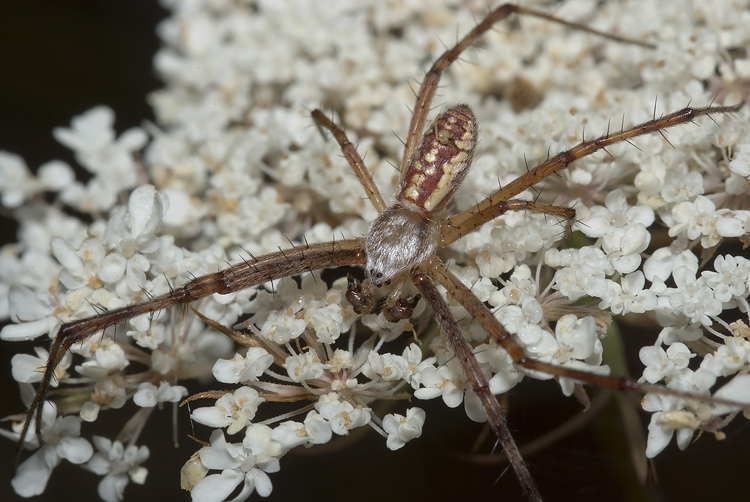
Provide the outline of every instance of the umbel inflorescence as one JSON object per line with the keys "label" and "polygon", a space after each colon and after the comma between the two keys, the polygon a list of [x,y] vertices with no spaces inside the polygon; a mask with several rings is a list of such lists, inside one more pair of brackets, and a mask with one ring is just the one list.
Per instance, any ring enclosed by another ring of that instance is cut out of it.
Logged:
{"label": "umbel inflorescence", "polygon": [[[2,153],[2,204],[14,211],[22,229],[20,243],[4,248],[0,268],[10,324],[0,334],[4,341],[56,336],[61,324],[148,300],[233,263],[286,263],[319,253],[365,234],[378,213],[334,144],[313,127],[310,108],[333,110],[362,155],[375,183],[390,203],[398,185],[397,161],[410,119],[414,83],[452,40],[486,14],[486,4],[433,4],[427,12],[399,4],[173,2],[174,15],[159,27],[165,45],[154,62],[166,85],[151,97],[159,121],[114,137],[114,112],[102,106],[86,112],[54,134],[94,176],[86,184],[75,181],[70,166],[53,160],[32,176],[19,156]],[[96,336],[74,344],[50,380],[55,389],[69,389],[65,401],[53,388],[41,413],[41,438],[31,434],[23,445],[32,452],[19,466],[12,488],[25,497],[41,493],[55,466],[65,459],[103,477],[98,492],[104,500],[120,500],[128,482],[146,483],[149,449],[137,439],[152,409],[187,398],[183,380],[211,376],[216,390],[191,397],[192,421],[212,427],[183,468],[183,483],[197,501],[270,494],[273,476],[291,448],[321,444],[369,424],[393,450],[420,436],[426,417],[417,400],[439,398],[479,422],[488,418],[459,361],[441,336],[391,349],[402,332],[425,336],[425,305],[418,302],[408,318],[388,323],[382,312],[358,316],[346,298],[347,278],[327,281],[317,272],[202,299],[192,305],[197,313],[171,308],[129,319],[116,338]],[[716,379],[741,373],[748,367],[748,259],[716,250],[725,238],[746,243],[749,231],[750,128],[747,105],[730,117],[719,115],[669,130],[667,138],[654,134],[608,147],[548,179],[540,195],[526,189],[524,198],[575,207],[578,247],[555,246],[565,232],[565,222],[529,211],[509,212],[469,233],[440,253],[450,269],[486,306],[533,359],[563,367],[603,374],[601,339],[613,315],[644,314],[663,327],[657,339],[641,350],[644,382],[700,395],[716,389]],[[532,18],[483,35],[481,51],[471,49],[463,56],[473,64],[451,65],[441,83],[437,103],[466,103],[476,113],[481,135],[472,170],[454,199],[450,214],[467,210],[538,163],[593,136],[638,123],[694,103],[738,103],[744,98],[750,73],[747,6],[702,4],[664,10],[633,3],[596,8],[587,2],[568,2],[556,15],[656,45],[657,50],[604,40]],[[698,430],[718,431],[728,407],[670,395],[648,394],[643,406],[653,414],[646,454],[653,458],[675,436],[684,449]],[[520,369],[451,295],[446,295],[493,394],[505,393],[526,376],[552,379],[550,374]],[[132,400],[139,408],[126,435],[110,438],[87,435],[86,427]],[[26,397],[42,377],[48,351],[41,349],[14,357],[12,370]],[[713,395],[747,403],[746,379],[735,379]],[[273,401],[298,403],[295,411],[255,421],[257,410],[274,407]],[[418,398],[383,417],[372,411],[377,400],[400,400]],[[3,435],[18,440],[24,414]],[[576,390],[571,378],[558,379],[565,395]],[[36,196],[44,191],[57,195],[52,205]],[[276,280],[291,273],[278,267]],[[72,214],[90,215],[87,224]]]}

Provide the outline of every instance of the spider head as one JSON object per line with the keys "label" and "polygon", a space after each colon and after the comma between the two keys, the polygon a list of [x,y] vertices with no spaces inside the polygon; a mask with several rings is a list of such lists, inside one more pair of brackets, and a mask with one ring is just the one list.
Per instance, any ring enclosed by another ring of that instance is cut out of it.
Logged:
{"label": "spider head", "polygon": [[384,276],[383,273],[378,270],[373,268],[374,269],[368,269],[367,273],[371,283],[377,287],[385,286],[389,286],[391,283],[391,279],[383,279]]}

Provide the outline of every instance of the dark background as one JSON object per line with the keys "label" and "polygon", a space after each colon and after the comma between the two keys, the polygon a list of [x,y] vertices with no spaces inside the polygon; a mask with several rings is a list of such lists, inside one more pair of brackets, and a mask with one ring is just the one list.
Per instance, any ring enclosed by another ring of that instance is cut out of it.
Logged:
{"label": "dark background", "polygon": [[[167,14],[156,2],[100,1],[3,1],[0,5],[0,148],[21,155],[32,169],[53,158],[75,163],[69,151],[52,139],[52,127],[69,126],[71,118],[103,103],[115,110],[117,133],[153,118],[144,96],[160,86],[152,68],[151,60],[159,44],[154,32],[156,23]],[[385,441],[374,433],[345,439],[327,447],[291,453],[282,459],[280,472],[272,475],[274,500],[452,500],[524,500],[512,471],[501,477],[504,465],[480,465],[466,456],[483,427],[465,420],[462,410],[445,410],[441,401],[412,403],[428,409],[424,436],[396,453],[385,450]],[[657,487],[639,488],[628,463],[622,422],[612,405],[585,427],[554,446],[527,458],[545,500],[740,500],[747,494],[746,470],[749,432],[742,418],[723,444],[706,437],[681,454],[672,444],[656,461]],[[145,465],[150,471],[145,486],[129,484],[124,493],[129,500],[189,500],[188,494],[179,490],[179,468],[197,448],[185,435],[191,430],[185,409],[179,411],[181,447],[178,451],[171,446],[171,414],[168,409],[152,417],[142,438],[152,455]],[[525,444],[558,426],[581,409],[574,399],[561,398],[556,382],[526,382],[511,393],[510,425],[519,444]],[[100,478],[64,461],[54,472],[44,495],[33,500],[98,500],[95,489]],[[31,345],[0,343],[0,417],[22,410],[17,388],[10,376],[10,358],[16,352],[30,352]],[[3,500],[21,500],[10,488],[13,464],[13,444],[0,437],[0,490]],[[92,429],[111,436],[131,414],[104,411],[96,425],[84,425],[84,435],[90,438]],[[2,243],[14,241],[16,229],[6,215],[0,215]],[[633,330],[624,337],[654,335]],[[207,430],[197,430],[199,437],[208,438]],[[486,443],[481,452],[490,451]]]}

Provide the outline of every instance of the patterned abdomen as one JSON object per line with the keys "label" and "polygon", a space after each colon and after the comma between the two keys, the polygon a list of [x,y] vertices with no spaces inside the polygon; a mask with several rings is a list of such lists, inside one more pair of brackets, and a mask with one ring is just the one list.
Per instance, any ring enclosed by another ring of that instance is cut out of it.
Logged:
{"label": "patterned abdomen", "polygon": [[472,161],[477,138],[477,125],[475,115],[468,106],[462,104],[449,108],[437,116],[430,128],[425,132],[421,143],[402,178],[397,198],[402,203],[428,213],[433,213],[445,207],[451,200],[455,192],[464,180]]}

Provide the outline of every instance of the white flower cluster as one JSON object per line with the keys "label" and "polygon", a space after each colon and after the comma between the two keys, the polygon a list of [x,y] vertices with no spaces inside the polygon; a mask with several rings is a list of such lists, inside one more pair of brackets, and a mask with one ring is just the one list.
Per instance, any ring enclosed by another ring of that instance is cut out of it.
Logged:
{"label": "white flower cluster", "polygon": [[[63,323],[146,300],[227,265],[295,244],[361,236],[376,213],[333,141],[313,127],[310,108],[334,109],[388,201],[397,186],[401,140],[410,118],[414,82],[455,36],[456,25],[466,32],[486,11],[485,0],[431,2],[428,13],[419,1],[301,1],[163,0],[173,14],[158,28],[164,44],[154,61],[166,87],[150,96],[158,121],[115,137],[113,111],[99,106],[73,119],[71,128],[53,132],[93,176],[86,184],[76,181],[69,165],[50,161],[32,175],[19,156],[0,151],[0,201],[20,223],[19,242],[1,249],[0,261],[0,317],[13,321],[0,332],[3,341],[54,338]],[[197,501],[245,500],[253,491],[268,496],[282,457],[294,447],[321,444],[366,424],[381,433],[392,451],[421,435],[426,413],[415,406],[380,418],[369,405],[378,399],[441,398],[449,408],[463,405],[472,420],[486,421],[482,406],[443,337],[393,350],[393,339],[414,327],[405,320],[393,325],[373,313],[358,319],[344,297],[346,282],[311,273],[224,295],[212,295],[193,306],[208,319],[243,331],[220,333],[180,309],[131,318],[118,338],[95,336],[71,347],[51,385],[69,388],[69,398],[44,407],[43,446],[31,435],[23,447],[37,450],[19,467],[12,487],[22,496],[38,495],[62,458],[103,476],[98,493],[107,502],[122,500],[127,482],[145,482],[148,447],[99,437],[79,438],[81,427],[131,399],[142,411],[186,398],[183,380],[213,376],[225,389],[204,395],[215,401],[192,411],[192,420],[213,428],[209,442],[183,466],[183,485]],[[749,320],[750,260],[718,249],[727,239],[750,243],[750,106],[732,116],[719,116],[643,137],[580,160],[545,186],[539,200],[577,208],[575,248],[554,248],[566,229],[551,217],[525,212],[505,214],[454,243],[445,255],[452,271],[484,301],[534,360],[600,374],[608,373],[600,340],[614,315],[644,314],[663,328],[657,340],[640,350],[646,368],[641,381],[707,395],[718,378],[732,377],[750,367]],[[713,0],[659,8],[651,2],[597,2],[569,0],[554,15],[655,44],[656,50],[607,41],[541,20],[523,18],[520,29],[491,30],[482,39],[484,50],[461,55],[475,64],[450,67],[444,76],[436,104],[464,102],[476,110],[482,138],[478,157],[451,210],[464,210],[538,161],[609,129],[624,112],[625,126],[650,119],[656,95],[656,115],[686,106],[746,100],[750,71],[750,9],[745,1]],[[643,406],[653,413],[647,455],[657,455],[677,431],[678,445],[684,449],[697,429],[717,432],[731,408],[668,395],[648,395]],[[458,301],[447,295],[494,394],[507,392],[525,377],[553,378],[541,372],[523,371],[470,319]],[[45,350],[13,357],[13,375],[28,395],[47,359]],[[746,380],[738,376],[715,393],[721,398],[750,403]],[[259,408],[278,402],[304,402],[297,411],[258,421]],[[577,382],[561,377],[561,391],[570,396]],[[21,422],[1,435],[18,440]],[[53,193],[53,204],[37,195]]]}

